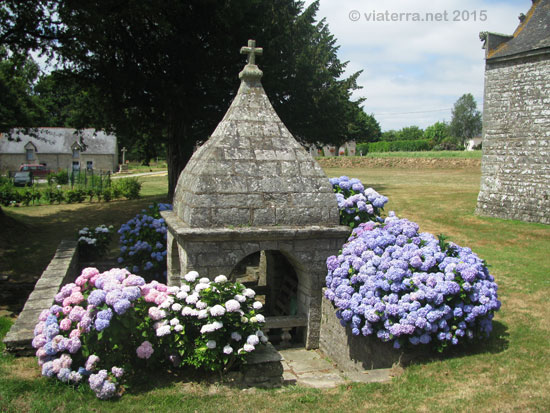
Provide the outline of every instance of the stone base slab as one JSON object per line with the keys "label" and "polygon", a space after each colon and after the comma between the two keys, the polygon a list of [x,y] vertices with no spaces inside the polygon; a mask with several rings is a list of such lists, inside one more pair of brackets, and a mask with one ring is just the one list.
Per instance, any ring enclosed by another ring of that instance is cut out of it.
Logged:
{"label": "stone base slab", "polygon": [[348,372],[357,372],[362,373],[366,370],[377,369],[388,369],[400,365],[405,365],[415,358],[422,354],[421,349],[417,351],[404,351],[394,349],[391,343],[385,343],[373,336],[354,336],[349,326],[343,327],[335,314],[336,310],[329,300],[323,297],[321,308],[320,350],[326,355],[342,370]]}
{"label": "stone base slab", "polygon": [[54,297],[64,283],[74,280],[78,267],[77,241],[63,240],[59,245],[52,260],[37,282],[33,291],[28,298],[22,311],[8,333],[3,340],[6,346],[6,351],[20,355],[33,355],[34,353],[31,343],[34,337],[34,328],[38,322],[38,318],[42,310],[49,308],[54,303]]}

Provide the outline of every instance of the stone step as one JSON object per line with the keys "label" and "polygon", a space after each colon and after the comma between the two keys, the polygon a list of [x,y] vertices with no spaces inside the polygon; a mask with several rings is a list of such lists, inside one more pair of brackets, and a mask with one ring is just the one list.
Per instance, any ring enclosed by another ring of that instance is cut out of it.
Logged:
{"label": "stone step", "polygon": [[292,316],[274,316],[266,317],[266,320],[264,328],[267,329],[286,328],[303,327],[307,326],[307,316],[303,315],[294,315]]}
{"label": "stone step", "polygon": [[63,240],[59,245],[54,257],[37,282],[33,291],[30,295],[22,311],[8,333],[3,340],[6,346],[6,351],[20,355],[28,355],[34,353],[31,343],[33,338],[34,327],[38,321],[38,317],[41,311],[48,308],[53,304],[55,295],[64,283],[75,278],[76,276],[78,262],[77,251],[77,241]]}

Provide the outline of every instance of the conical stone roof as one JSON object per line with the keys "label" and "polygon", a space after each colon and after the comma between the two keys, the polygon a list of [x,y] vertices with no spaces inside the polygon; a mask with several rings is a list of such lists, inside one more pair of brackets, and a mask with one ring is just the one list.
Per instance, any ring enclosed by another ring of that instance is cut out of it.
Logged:
{"label": "conical stone roof", "polygon": [[243,47],[240,51],[250,54],[248,63],[240,74],[241,84],[237,94],[228,111],[208,141],[196,151],[179,177],[174,196],[174,212],[189,227],[202,228],[236,226],[270,226],[339,225],[339,213],[335,196],[325,173],[317,163],[294,138],[277,115],[264,91],[260,81],[263,72],[255,65],[254,56],[261,53],[261,49],[255,47],[254,41],[249,41],[249,47]]}

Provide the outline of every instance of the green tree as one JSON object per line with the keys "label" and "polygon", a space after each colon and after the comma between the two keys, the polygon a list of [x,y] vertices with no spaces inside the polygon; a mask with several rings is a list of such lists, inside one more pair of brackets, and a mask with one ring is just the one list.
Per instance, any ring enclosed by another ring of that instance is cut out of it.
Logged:
{"label": "green tree", "polygon": [[381,138],[382,141],[394,141],[411,140],[415,140],[422,139],[424,135],[424,131],[418,126],[413,125],[408,127],[404,127],[399,130],[389,130],[382,133]]}
{"label": "green tree", "polygon": [[0,38],[14,50],[39,49],[59,58],[65,72],[76,76],[84,90],[97,89],[97,102],[106,115],[97,126],[110,127],[129,135],[147,136],[166,145],[169,170],[169,193],[173,192],[179,174],[192,154],[195,142],[206,140],[227,109],[238,87],[237,74],[244,66],[244,58],[237,53],[247,39],[254,38],[265,51],[259,64],[264,72],[263,84],[274,106],[293,134],[301,141],[340,144],[356,131],[350,125],[357,121],[357,109],[362,101],[351,101],[351,94],[357,87],[359,72],[343,78],[346,63],[338,59],[336,41],[323,20],[315,22],[318,0],[303,11],[303,2],[292,0],[269,2],[258,0],[236,0],[229,2],[210,0],[168,0],[161,2],[150,0],[91,0],[84,2],[53,0],[4,0],[2,8],[3,19],[0,23]]}
{"label": "green tree", "polygon": [[428,139],[432,141],[434,145],[440,144],[444,139],[450,136],[450,130],[449,125],[445,122],[441,122],[439,121],[426,128],[424,135],[424,139]]}
{"label": "green tree", "polygon": [[54,71],[51,73],[40,77],[34,89],[35,95],[46,112],[43,126],[82,128],[98,124],[100,125],[104,124],[105,116],[102,109],[101,101],[97,95],[98,91],[91,85],[83,85],[79,84],[78,79],[69,73],[60,71]]}
{"label": "green tree", "polygon": [[[34,62],[32,58],[18,54],[10,56],[8,52],[5,48],[0,46],[0,133],[6,133],[8,139],[11,139],[9,132],[13,127],[25,128],[29,133],[33,133],[31,128],[42,122],[45,116],[45,111],[38,98],[34,95],[33,88],[39,73],[38,65]],[[3,223],[6,218],[0,205],[0,221]]]}
{"label": "green tree", "polygon": [[424,132],[420,127],[413,125],[414,126],[404,127],[399,131],[397,135],[398,139],[396,140],[415,140],[422,139],[424,135]]}
{"label": "green tree", "polygon": [[382,132],[381,137],[381,141],[394,141],[399,140],[398,135],[398,131],[391,129],[393,130],[390,130]]}
{"label": "green tree", "polygon": [[477,104],[472,94],[468,93],[460,97],[456,102],[452,111],[452,118],[450,126],[452,136],[458,139],[463,146],[467,140],[471,139],[481,133],[482,129],[482,115],[477,109]]}
{"label": "green tree", "polygon": [[366,114],[362,108],[356,106],[356,118],[349,124],[347,140],[351,140],[364,143],[369,142],[375,142],[379,140],[381,135],[381,129],[379,124],[376,120],[373,115]]}
{"label": "green tree", "polygon": [[33,89],[39,73],[39,67],[32,59],[23,55],[16,55],[8,56],[8,52],[4,48],[0,48],[0,132],[7,132],[14,127],[35,127],[45,119],[45,111],[39,99],[34,93]]}

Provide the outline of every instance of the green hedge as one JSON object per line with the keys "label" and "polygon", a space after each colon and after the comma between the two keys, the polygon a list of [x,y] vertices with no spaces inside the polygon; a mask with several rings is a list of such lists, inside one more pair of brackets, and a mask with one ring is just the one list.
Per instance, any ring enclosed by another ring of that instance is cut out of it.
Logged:
{"label": "green hedge", "polygon": [[356,147],[356,155],[366,155],[369,151],[369,143],[358,143]]}
{"label": "green hedge", "polygon": [[66,189],[50,185],[41,191],[36,185],[28,188],[16,188],[10,180],[0,179],[0,205],[7,206],[21,204],[27,206],[31,204],[40,204],[40,199],[49,204],[73,203],[80,203],[89,198],[90,203],[95,198],[99,201],[109,202],[114,199],[126,198],[130,200],[140,198],[141,184],[136,178],[126,178],[120,179],[108,186],[101,188],[90,188],[82,187]]}
{"label": "green hedge", "polygon": [[[363,154],[373,152],[401,152],[428,151],[432,149],[432,144],[430,140],[420,139],[422,140],[391,141],[383,141],[365,144],[358,145],[358,151],[362,149],[363,150]],[[368,150],[366,151],[364,146],[366,146]]]}

